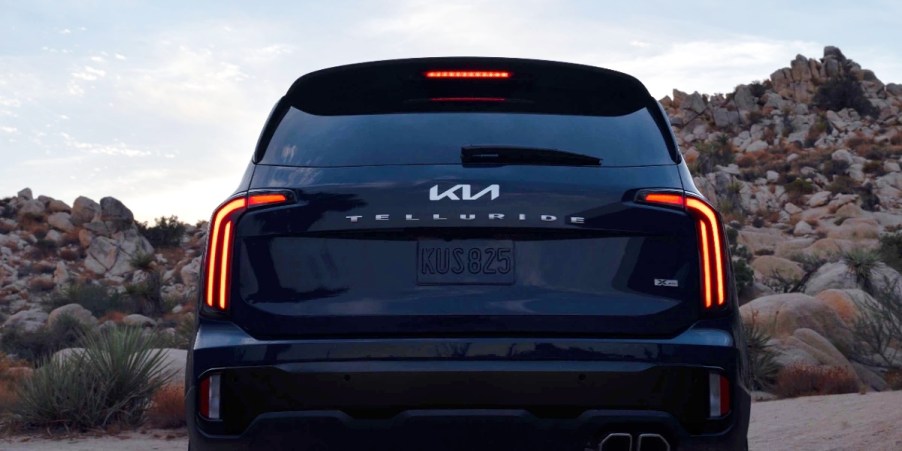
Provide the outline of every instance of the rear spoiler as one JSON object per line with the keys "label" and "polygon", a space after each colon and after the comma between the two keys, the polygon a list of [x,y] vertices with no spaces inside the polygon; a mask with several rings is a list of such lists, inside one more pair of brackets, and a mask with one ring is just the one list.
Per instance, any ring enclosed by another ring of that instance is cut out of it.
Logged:
{"label": "rear spoiler", "polygon": [[621,116],[647,107],[656,120],[675,162],[680,159],[670,126],[659,105],[642,83],[632,76],[612,70],[577,64],[538,60],[485,57],[438,57],[379,61],[340,66],[312,72],[297,79],[274,109],[258,144],[255,161],[259,161],[276,126],[290,106],[315,115],[351,115],[429,112],[501,112],[572,115]]}

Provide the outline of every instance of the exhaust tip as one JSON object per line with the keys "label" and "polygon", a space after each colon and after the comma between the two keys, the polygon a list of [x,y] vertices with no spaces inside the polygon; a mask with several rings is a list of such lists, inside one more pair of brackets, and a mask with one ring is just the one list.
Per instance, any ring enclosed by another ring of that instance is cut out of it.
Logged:
{"label": "exhaust tip", "polygon": [[599,451],[632,451],[632,436],[628,433],[610,433],[602,439],[598,447]]}
{"label": "exhaust tip", "polygon": [[669,442],[662,435],[649,433],[645,434],[640,434],[638,440],[638,451],[670,451],[671,448]]}

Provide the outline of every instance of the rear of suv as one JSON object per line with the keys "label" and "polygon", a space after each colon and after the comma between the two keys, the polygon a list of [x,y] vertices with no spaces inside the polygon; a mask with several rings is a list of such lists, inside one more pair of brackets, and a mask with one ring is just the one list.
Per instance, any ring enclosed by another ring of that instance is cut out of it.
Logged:
{"label": "rear of suv", "polygon": [[661,107],[635,77],[595,67],[524,59],[456,57],[383,61],[324,69],[299,78],[273,108],[239,189],[213,213],[202,272],[198,326],[185,372],[191,449],[398,450],[592,450],[745,449],[749,415],[748,380],[728,253],[720,216],[695,188]]}

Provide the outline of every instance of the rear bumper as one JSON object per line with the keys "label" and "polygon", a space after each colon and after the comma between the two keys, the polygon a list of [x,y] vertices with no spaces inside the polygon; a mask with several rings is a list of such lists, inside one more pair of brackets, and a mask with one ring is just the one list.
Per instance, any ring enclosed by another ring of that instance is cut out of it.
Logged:
{"label": "rear bumper", "polygon": [[[695,329],[668,340],[540,339],[509,338],[258,341],[228,322],[201,326],[186,371],[189,427],[193,449],[289,449],[342,450],[347,449],[430,450],[584,450],[612,431],[633,434],[654,433],[666,437],[674,449],[743,449],[748,425],[749,396],[741,381],[738,355],[728,334],[714,329]],[[210,372],[222,375],[223,421],[209,421],[195,414],[197,380]],[[726,375],[732,383],[731,413],[722,419],[707,419],[707,375],[712,370]]]}

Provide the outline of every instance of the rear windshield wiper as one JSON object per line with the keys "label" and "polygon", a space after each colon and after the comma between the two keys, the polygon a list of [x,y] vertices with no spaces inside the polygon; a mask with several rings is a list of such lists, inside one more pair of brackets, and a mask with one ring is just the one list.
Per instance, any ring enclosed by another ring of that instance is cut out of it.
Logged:
{"label": "rear windshield wiper", "polygon": [[591,166],[601,166],[602,159],[589,155],[555,149],[514,146],[484,145],[464,146],[461,150],[461,160],[463,164],[480,164],[499,165],[508,164],[531,165]]}

